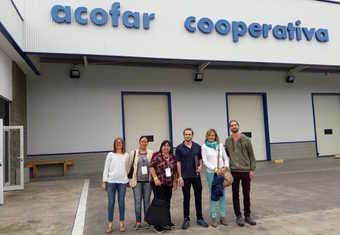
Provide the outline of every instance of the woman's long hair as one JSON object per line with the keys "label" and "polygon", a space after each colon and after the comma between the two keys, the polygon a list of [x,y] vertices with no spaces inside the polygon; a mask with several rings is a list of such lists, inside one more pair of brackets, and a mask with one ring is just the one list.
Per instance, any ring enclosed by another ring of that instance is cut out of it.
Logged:
{"label": "woman's long hair", "polygon": [[165,140],[161,143],[160,147],[159,152],[162,153],[162,149],[164,145],[168,144],[170,146],[170,150],[169,154],[173,154],[173,151],[171,143],[169,140]]}
{"label": "woman's long hair", "polygon": [[116,145],[119,140],[122,142],[122,153],[124,154],[126,150],[125,149],[125,143],[123,139],[124,138],[118,137],[115,139],[114,138],[113,147],[113,153],[116,153],[117,151]]}

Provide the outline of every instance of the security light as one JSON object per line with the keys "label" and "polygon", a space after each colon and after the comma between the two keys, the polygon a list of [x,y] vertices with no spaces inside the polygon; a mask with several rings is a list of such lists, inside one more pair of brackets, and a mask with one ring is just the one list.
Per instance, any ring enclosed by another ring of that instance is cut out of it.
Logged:
{"label": "security light", "polygon": [[203,76],[204,78],[203,73],[196,73],[195,76],[194,81],[198,82],[202,82],[203,80]]}
{"label": "security light", "polygon": [[74,66],[70,69],[70,78],[73,79],[79,79],[80,77],[80,71],[78,67]]}
{"label": "security light", "polygon": [[295,76],[290,75],[286,78],[286,82],[289,83],[294,83],[295,81]]}

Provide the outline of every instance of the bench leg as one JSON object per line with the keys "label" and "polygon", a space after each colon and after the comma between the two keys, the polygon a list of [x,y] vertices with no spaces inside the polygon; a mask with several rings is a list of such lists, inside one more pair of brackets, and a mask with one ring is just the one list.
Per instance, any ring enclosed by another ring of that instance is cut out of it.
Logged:
{"label": "bench leg", "polygon": [[67,172],[67,165],[68,164],[64,163],[64,176],[66,176]]}
{"label": "bench leg", "polygon": [[33,176],[34,178],[38,177],[38,170],[36,165],[35,165],[32,167],[33,171]]}

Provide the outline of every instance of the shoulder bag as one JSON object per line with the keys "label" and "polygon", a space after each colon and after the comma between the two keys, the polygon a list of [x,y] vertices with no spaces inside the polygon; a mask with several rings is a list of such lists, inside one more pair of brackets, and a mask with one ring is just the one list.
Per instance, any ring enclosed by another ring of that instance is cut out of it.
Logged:
{"label": "shoulder bag", "polygon": [[134,168],[134,164],[136,155],[136,151],[134,151],[133,161],[131,165],[130,169],[128,173],[128,178],[131,179],[133,178]]}
{"label": "shoulder bag", "polygon": [[[230,187],[228,186],[232,185],[233,181],[233,177],[229,169],[230,168],[226,168],[226,170],[224,174],[224,184],[223,182],[224,187]],[[217,167],[219,170],[219,166],[220,150],[220,144],[218,144],[218,154],[217,163]],[[224,167],[225,165],[225,161],[223,157]]]}

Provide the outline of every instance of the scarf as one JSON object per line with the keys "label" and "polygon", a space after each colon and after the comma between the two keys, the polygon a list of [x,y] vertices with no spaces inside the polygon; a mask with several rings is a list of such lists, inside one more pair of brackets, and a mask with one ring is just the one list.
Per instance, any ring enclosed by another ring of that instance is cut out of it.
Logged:
{"label": "scarf", "polygon": [[209,142],[207,139],[205,143],[206,145],[206,146],[214,149],[217,150],[217,142],[216,141],[212,142]]}

